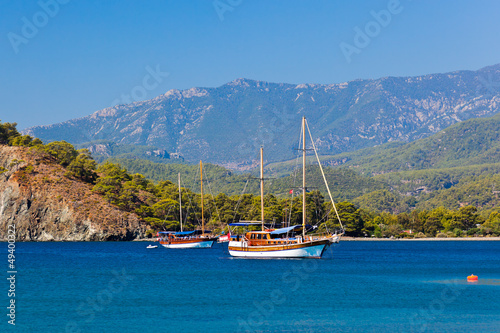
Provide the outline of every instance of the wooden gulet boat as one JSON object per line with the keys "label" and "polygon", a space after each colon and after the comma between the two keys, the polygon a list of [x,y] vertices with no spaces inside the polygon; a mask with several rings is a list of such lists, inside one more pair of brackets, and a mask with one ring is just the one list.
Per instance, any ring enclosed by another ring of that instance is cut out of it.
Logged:
{"label": "wooden gulet boat", "polygon": [[180,226],[181,230],[180,232],[168,231],[160,232],[157,234],[159,242],[163,247],[170,248],[184,249],[187,248],[211,248],[217,239],[218,238],[205,233],[204,216],[203,182],[203,172],[202,163],[200,160],[201,193],[201,211],[202,228],[201,230],[183,231],[182,216],[182,200],[180,178],[180,173],[178,174],[179,202]]}
{"label": "wooden gulet boat", "polygon": [[[239,236],[234,240],[229,241],[228,248],[230,255],[237,257],[262,258],[321,258],[326,249],[334,243],[338,243],[343,233],[343,227],[329,188],[310,133],[309,133],[315,154],[333,206],[342,229],[341,234],[313,235],[306,235],[306,189],[305,180],[306,146],[305,141],[306,121],[304,116],[302,122],[302,130],[303,174],[302,194],[303,208],[302,224],[274,230],[265,230],[264,221],[264,209],[263,196],[264,192],[263,161],[263,147],[260,151],[260,178],[261,200],[261,231],[251,231],[240,237]],[[234,225],[240,226],[245,224],[239,223]]]}

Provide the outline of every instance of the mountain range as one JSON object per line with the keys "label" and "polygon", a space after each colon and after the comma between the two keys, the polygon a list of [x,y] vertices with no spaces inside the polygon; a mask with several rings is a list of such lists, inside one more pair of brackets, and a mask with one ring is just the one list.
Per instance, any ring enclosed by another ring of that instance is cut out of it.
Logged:
{"label": "mountain range", "polygon": [[[430,136],[456,123],[473,118],[492,116],[500,111],[500,64],[473,71],[460,71],[411,77],[388,77],[372,80],[358,80],[337,84],[299,84],[271,83],[246,79],[238,79],[216,88],[193,88],[185,90],[172,90],[153,99],[104,109],[85,117],[47,126],[34,126],[23,131],[44,141],[65,140],[73,144],[79,144],[112,156],[106,149],[110,145],[138,145],[148,147],[141,153],[160,158],[173,156],[191,163],[200,159],[232,169],[243,170],[253,167],[257,163],[258,149],[262,144],[265,148],[265,159],[267,163],[287,160],[295,157],[300,129],[300,120],[303,115],[307,118],[320,155],[334,155],[395,142],[407,143]],[[104,139],[109,145],[102,145]]]}
{"label": "mountain range", "polygon": [[[486,213],[499,205],[500,183],[500,114],[488,118],[470,119],[451,126],[431,136],[408,143],[388,143],[375,147],[331,156],[325,155],[321,157],[326,177],[336,201],[347,200],[372,211],[409,212],[413,209],[434,209],[441,206],[456,209],[468,205],[473,205]],[[155,181],[169,180],[176,183],[179,171],[184,181],[183,185],[195,191],[199,190],[199,167],[195,165],[167,164],[138,159],[122,158],[112,158],[108,160],[119,164],[133,173],[139,173]],[[204,168],[210,192],[217,193],[222,192],[228,195],[239,195],[244,192],[258,194],[257,170],[253,170],[253,174],[245,173],[233,173],[219,166],[207,165]],[[297,168],[301,164],[294,160],[266,164],[264,171],[266,178],[265,192],[284,197],[301,181],[301,174]],[[326,191],[319,170],[313,166],[308,166],[306,176],[309,184],[326,195]],[[313,163],[314,159],[311,155],[308,159]]]}
{"label": "mountain range", "polygon": [[[322,163],[329,166],[342,166],[352,168],[363,174],[374,175],[396,172],[459,167],[496,163],[500,163],[500,113],[491,117],[470,119],[453,125],[429,137],[407,143],[391,142],[375,147],[361,149],[353,152],[348,152],[335,155],[325,155],[321,156]],[[267,169],[276,175],[282,175],[289,174],[296,164],[296,160],[268,163]]]}

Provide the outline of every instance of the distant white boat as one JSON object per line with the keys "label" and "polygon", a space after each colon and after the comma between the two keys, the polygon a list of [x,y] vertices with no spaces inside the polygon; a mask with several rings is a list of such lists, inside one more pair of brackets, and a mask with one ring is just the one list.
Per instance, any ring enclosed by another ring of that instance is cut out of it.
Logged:
{"label": "distant white boat", "polygon": [[178,175],[179,201],[180,226],[181,230],[180,232],[168,231],[162,231],[157,233],[158,240],[161,245],[166,248],[175,248],[179,249],[192,248],[211,248],[217,239],[218,238],[209,233],[205,233],[203,187],[203,173],[202,162],[200,159],[200,171],[201,193],[201,214],[202,228],[201,230],[183,231],[181,200],[182,198],[181,193],[180,172]]}
{"label": "distant white boat", "polygon": [[159,246],[155,245],[148,245],[147,248],[149,249],[156,248]]}

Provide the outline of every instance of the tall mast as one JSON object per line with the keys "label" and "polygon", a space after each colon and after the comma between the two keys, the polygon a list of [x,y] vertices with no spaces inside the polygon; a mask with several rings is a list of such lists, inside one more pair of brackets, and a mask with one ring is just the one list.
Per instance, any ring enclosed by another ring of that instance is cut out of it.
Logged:
{"label": "tall mast", "polygon": [[328,183],[323,170],[314,142],[308,125],[306,123],[312,147],[315,153],[316,158],[327,190],[331,202],[339,222],[342,229],[342,234],[345,232],[344,228],[339,215],[329,187]]}
{"label": "tall mast", "polygon": [[181,186],[180,177],[180,173],[178,173],[178,181],[179,199],[179,206],[180,226],[181,232],[183,231],[183,227],[182,220],[183,220],[182,213],[182,203]]}
{"label": "tall mast", "polygon": [[202,223],[202,235],[204,235],[204,229],[205,231],[204,224],[204,206],[203,189],[203,183],[202,162],[200,159],[200,170],[201,188],[201,205]]}
{"label": "tall mast", "polygon": [[260,182],[261,200],[261,215],[262,231],[264,231],[264,186],[263,167],[263,148],[261,145],[260,152],[260,178],[261,184]]}
{"label": "tall mast", "polygon": [[306,217],[306,185],[305,181],[306,167],[306,148],[305,141],[306,137],[305,132],[305,117],[303,117],[302,120],[302,127],[303,139],[302,143],[303,157],[303,182],[302,186],[303,192],[303,217],[302,215],[303,224],[302,222],[303,228],[303,239],[305,240]]}

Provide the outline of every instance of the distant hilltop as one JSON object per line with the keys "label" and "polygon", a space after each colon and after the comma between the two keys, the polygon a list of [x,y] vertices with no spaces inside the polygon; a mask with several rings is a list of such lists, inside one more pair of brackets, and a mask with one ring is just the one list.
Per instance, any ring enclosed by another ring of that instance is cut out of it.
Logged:
{"label": "distant hilltop", "polygon": [[298,84],[272,83],[241,78],[216,88],[193,88],[185,90],[172,90],[153,99],[104,109],[85,117],[47,126],[34,126],[24,132],[46,141],[65,140],[74,144],[91,143],[98,140],[105,140],[119,144],[150,146],[157,150],[175,152],[189,162],[202,160],[237,169],[243,169],[253,164],[260,146],[265,146],[266,161],[273,162],[293,158],[300,125],[300,117],[306,116],[316,139],[316,144],[322,155],[353,151],[393,141],[409,142],[429,136],[455,123],[472,118],[489,116],[500,112],[500,64],[473,71],[460,71],[411,77],[386,77],[374,80],[358,80],[337,84]]}

